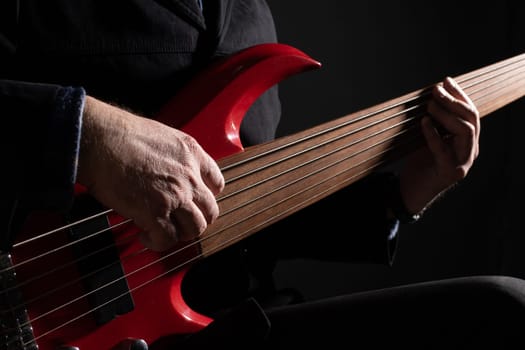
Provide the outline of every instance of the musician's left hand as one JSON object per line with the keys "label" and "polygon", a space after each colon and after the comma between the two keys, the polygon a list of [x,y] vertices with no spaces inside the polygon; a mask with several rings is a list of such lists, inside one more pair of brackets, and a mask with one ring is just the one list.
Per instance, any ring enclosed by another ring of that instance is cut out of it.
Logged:
{"label": "musician's left hand", "polygon": [[406,207],[410,213],[415,214],[420,212],[442,193],[462,179],[467,175],[479,153],[480,119],[479,111],[466,93],[453,79],[447,78],[441,83],[436,85],[432,91],[432,97],[428,105],[428,116],[422,117],[421,126],[427,145],[410,156],[400,174],[401,194]]}

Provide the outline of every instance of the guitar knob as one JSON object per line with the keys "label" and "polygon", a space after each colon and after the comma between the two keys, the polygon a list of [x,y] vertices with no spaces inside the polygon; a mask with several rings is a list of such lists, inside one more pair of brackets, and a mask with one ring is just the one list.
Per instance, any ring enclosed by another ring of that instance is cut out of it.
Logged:
{"label": "guitar knob", "polygon": [[132,340],[129,350],[148,350],[148,346],[146,342],[144,340],[140,339],[136,339]]}
{"label": "guitar knob", "polygon": [[148,350],[148,346],[146,342],[142,339],[136,339],[130,338],[121,342],[118,346],[113,349],[118,350]]}

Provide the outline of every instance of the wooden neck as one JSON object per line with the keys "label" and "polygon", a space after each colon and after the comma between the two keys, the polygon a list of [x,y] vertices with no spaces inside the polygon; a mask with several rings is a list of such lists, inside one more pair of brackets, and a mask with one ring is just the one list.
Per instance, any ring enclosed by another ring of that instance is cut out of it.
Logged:
{"label": "wooden neck", "polygon": [[[218,198],[221,214],[218,220],[207,229],[201,242],[201,252],[205,257],[250,235],[275,222],[280,220],[350,184],[391,162],[399,159],[423,144],[418,122],[425,113],[427,100],[430,94],[430,86],[380,104],[268,143],[248,148],[244,151],[222,159],[219,163],[226,180],[226,188]],[[525,93],[525,53],[454,78],[467,93],[476,105],[482,117],[522,97]]]}

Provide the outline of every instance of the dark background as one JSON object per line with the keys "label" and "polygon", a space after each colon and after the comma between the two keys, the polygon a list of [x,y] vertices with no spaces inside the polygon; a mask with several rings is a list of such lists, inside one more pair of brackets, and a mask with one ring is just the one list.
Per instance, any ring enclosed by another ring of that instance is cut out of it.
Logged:
{"label": "dark background", "polygon": [[[484,3],[452,1],[383,1],[379,0],[353,1],[344,0],[302,1],[267,0],[274,14],[280,42],[295,46],[323,63],[323,68],[287,79],[279,85],[284,112],[278,135],[285,135],[379,103],[442,80],[446,75],[455,76],[521,53],[525,46],[525,3],[517,0]],[[480,155],[467,178],[433,206],[418,223],[401,227],[399,244],[396,259],[392,267],[382,266],[316,262],[299,260],[279,264],[277,271],[280,286],[297,286],[307,297],[313,299],[325,296],[426,280],[468,275],[497,274],[525,277],[525,233],[521,225],[524,217],[522,167],[524,145],[522,133],[525,117],[525,101],[519,100],[484,118],[482,122]],[[352,223],[348,222],[348,230],[352,230]]]}

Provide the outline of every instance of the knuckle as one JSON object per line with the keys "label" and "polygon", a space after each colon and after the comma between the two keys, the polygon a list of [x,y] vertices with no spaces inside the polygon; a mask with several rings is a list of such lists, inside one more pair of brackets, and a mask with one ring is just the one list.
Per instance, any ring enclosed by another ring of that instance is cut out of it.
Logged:
{"label": "knuckle", "polygon": [[208,223],[210,224],[216,221],[219,216],[220,213],[219,208],[216,202],[213,202],[215,203],[211,206],[209,216]]}
{"label": "knuckle", "polygon": [[178,206],[179,197],[176,194],[177,191],[173,191],[175,192],[175,196],[171,196],[168,192],[163,192],[158,194],[155,205],[156,211],[157,216],[162,218],[169,217],[169,213],[170,213],[173,206]]}
{"label": "knuckle", "polygon": [[197,227],[197,234],[199,235],[203,233],[207,228],[208,225],[207,224],[205,221],[203,221],[199,223]]}
{"label": "knuckle", "polygon": [[478,109],[473,105],[469,104],[467,104],[466,107],[466,113],[470,120],[474,121],[480,118],[480,114]]}
{"label": "knuckle", "polygon": [[196,154],[194,153],[199,152],[201,147],[200,146],[196,140],[195,138],[188,134],[184,134],[182,137],[182,140],[189,153]]}

